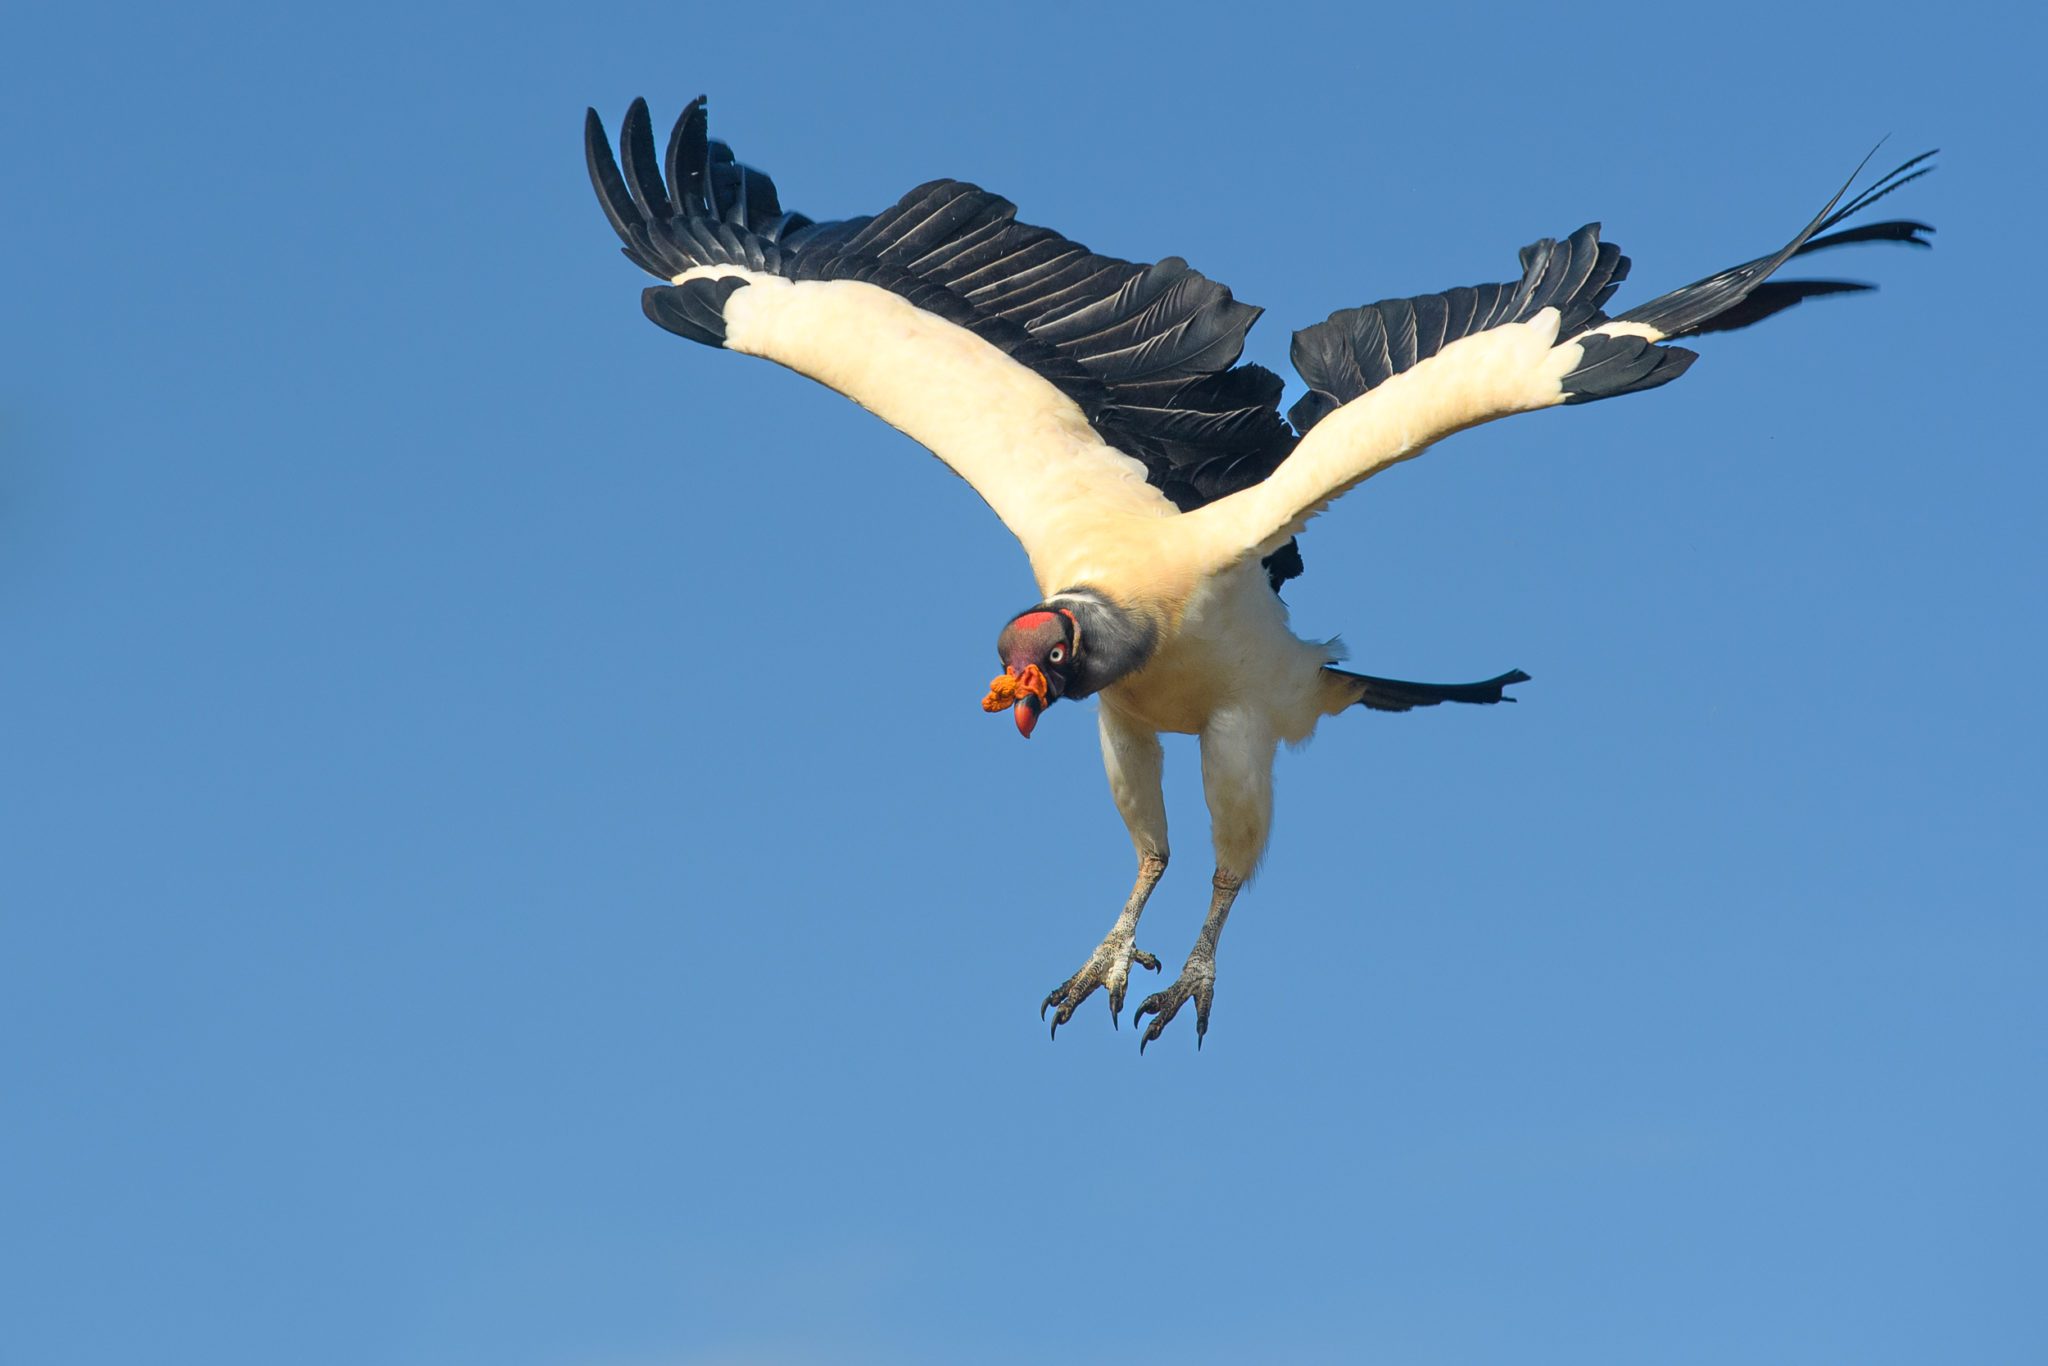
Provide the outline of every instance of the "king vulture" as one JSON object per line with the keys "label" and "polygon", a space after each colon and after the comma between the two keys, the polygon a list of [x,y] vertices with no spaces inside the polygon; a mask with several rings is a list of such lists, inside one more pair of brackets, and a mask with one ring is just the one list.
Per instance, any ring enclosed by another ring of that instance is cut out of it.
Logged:
{"label": "king vulture", "polygon": [[1522,248],[1518,278],[1341,310],[1293,335],[1292,361],[1309,391],[1281,416],[1282,379],[1238,357],[1259,312],[1173,256],[1148,265],[1101,256],[1049,229],[1018,222],[1011,202],[960,180],[931,180],[879,214],[822,223],[782,208],[774,183],[707,136],[706,99],[688,105],[659,154],[644,100],[627,110],[615,161],[596,110],[586,116],[586,161],[599,201],[631,261],[663,282],[642,291],[643,312],[660,327],[695,342],[770,359],[833,388],[910,436],[970,483],[1025,548],[1042,598],[1002,626],[987,711],[1009,710],[1026,738],[1056,701],[1094,696],[1108,784],[1137,851],[1137,877],[1119,916],[1084,965],[1044,999],[1054,1033],[1099,988],[1117,1022],[1133,962],[1158,971],[1159,959],[1135,945],[1139,917],[1169,860],[1160,732],[1197,735],[1216,860],[1209,913],[1177,979],[1138,1005],[1142,1051],[1192,999],[1198,1045],[1211,1017],[1218,936],[1268,840],[1275,750],[1353,705],[1394,712],[1446,702],[1496,704],[1524,672],[1455,685],[1404,682],[1339,670],[1332,645],[1296,638],[1277,590],[1303,568],[1294,537],[1347,489],[1461,429],[1513,414],[1650,390],[1680,377],[1697,353],[1662,342],[1746,326],[1811,297],[1870,288],[1842,280],[1769,280],[1792,257],[1862,241],[1927,244],[1928,225],[1901,220],[1830,230],[1930,168],[1916,157],[1839,208],[1843,190],[1783,248],[1612,316],[1602,310],[1631,267],[1595,224]]}

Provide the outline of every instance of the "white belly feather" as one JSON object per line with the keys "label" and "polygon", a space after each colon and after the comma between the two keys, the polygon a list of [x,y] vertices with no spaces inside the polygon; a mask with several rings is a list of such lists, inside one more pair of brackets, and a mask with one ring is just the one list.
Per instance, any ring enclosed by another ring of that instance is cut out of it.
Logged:
{"label": "white belly feather", "polygon": [[1332,701],[1320,668],[1340,657],[1331,644],[1302,641],[1289,630],[1286,607],[1269,588],[1264,568],[1253,559],[1201,583],[1145,668],[1103,691],[1112,704],[1161,732],[1199,734],[1219,711],[1243,711],[1261,717],[1273,739],[1295,742],[1308,738]]}

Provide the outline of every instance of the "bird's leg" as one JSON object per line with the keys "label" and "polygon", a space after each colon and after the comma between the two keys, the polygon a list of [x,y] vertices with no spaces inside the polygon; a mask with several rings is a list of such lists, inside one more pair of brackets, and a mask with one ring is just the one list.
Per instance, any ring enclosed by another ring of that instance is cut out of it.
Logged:
{"label": "bird's leg", "polygon": [[1189,998],[1195,1001],[1198,1049],[1205,1035],[1214,996],[1215,950],[1228,914],[1243,884],[1242,879],[1220,867],[1214,873],[1212,900],[1205,922],[1177,980],[1141,1003],[1134,1013],[1134,1027],[1149,1013],[1155,1016],[1141,1038],[1141,1051],[1159,1036]]}
{"label": "bird's leg", "polygon": [[1235,899],[1257,865],[1270,831],[1272,797],[1271,768],[1278,745],[1260,716],[1244,711],[1225,711],[1214,715],[1200,737],[1205,794],[1212,818],[1212,837],[1217,858],[1211,904],[1202,929],[1177,980],[1141,1003],[1134,1013],[1134,1025],[1148,1014],[1154,1016],[1141,1037],[1141,1050],[1156,1040],[1188,999],[1195,1001],[1198,1048],[1205,1035],[1213,1002],[1217,943]]}
{"label": "bird's leg", "polygon": [[1079,1006],[1098,988],[1107,988],[1113,1026],[1118,1023],[1133,961],[1155,972],[1161,968],[1158,958],[1135,947],[1136,925],[1150,895],[1168,865],[1169,854],[1163,787],[1163,749],[1155,733],[1119,712],[1106,697],[1098,709],[1105,768],[1114,800],[1125,821],[1138,856],[1138,875],[1127,901],[1108,934],[1080,970],[1051,992],[1041,1006],[1041,1017],[1053,1010],[1052,1033],[1071,1020]]}
{"label": "bird's leg", "polygon": [[1118,1023],[1128,984],[1128,975],[1133,961],[1155,972],[1161,968],[1157,957],[1135,947],[1135,928],[1148,897],[1165,870],[1167,860],[1162,856],[1141,856],[1137,879],[1123,909],[1111,929],[1083,967],[1047,997],[1041,1008],[1042,1019],[1048,1009],[1057,1008],[1052,1021],[1052,1033],[1069,1021],[1082,1002],[1100,986],[1108,989],[1113,1026]]}

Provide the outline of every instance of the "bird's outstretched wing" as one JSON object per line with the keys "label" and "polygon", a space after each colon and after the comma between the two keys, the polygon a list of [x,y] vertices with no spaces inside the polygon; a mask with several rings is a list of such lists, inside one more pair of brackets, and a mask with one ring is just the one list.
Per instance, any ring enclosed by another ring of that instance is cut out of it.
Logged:
{"label": "bird's outstretched wing", "polygon": [[706,100],[688,106],[658,158],[646,104],[636,100],[625,117],[616,161],[595,110],[586,117],[586,153],[593,186],[630,259],[667,283],[643,291],[643,309],[658,325],[687,339],[774,359],[851,397],[931,449],[981,494],[1041,568],[1051,547],[1101,530],[1105,521],[1164,518],[1257,483],[1287,456],[1295,437],[1277,412],[1282,380],[1260,367],[1237,364],[1246,331],[1260,313],[1174,257],[1147,266],[1100,256],[1048,229],[1016,222],[1012,203],[962,181],[929,181],[877,216],[822,223],[782,209],[774,183],[707,136]]}
{"label": "bird's outstretched wing", "polygon": [[1848,184],[1783,248],[1609,318],[1601,309],[1629,273],[1630,260],[1588,224],[1562,241],[1546,238],[1521,250],[1522,279],[1342,310],[1295,335],[1291,357],[1310,391],[1288,414],[1303,436],[1291,456],[1260,484],[1214,502],[1195,514],[1211,560],[1271,551],[1347,489],[1463,427],[1535,408],[1596,400],[1656,387],[1682,375],[1697,353],[1658,342],[1749,325],[1811,297],[1872,289],[1871,285],[1839,280],[1769,281],[1771,274],[1795,256],[1859,242],[1890,241],[1928,247],[1926,223],[1898,220],[1827,232],[1893,190],[1929,172],[1929,152],[1906,163],[1839,208]]}

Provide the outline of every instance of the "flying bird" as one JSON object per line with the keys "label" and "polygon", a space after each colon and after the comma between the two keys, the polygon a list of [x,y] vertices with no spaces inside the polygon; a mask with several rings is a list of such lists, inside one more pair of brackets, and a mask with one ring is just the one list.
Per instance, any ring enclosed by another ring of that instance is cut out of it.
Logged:
{"label": "flying bird", "polygon": [[1101,256],[1049,229],[1018,222],[1011,202],[960,180],[931,180],[877,215],[821,222],[782,208],[775,183],[708,136],[705,98],[687,106],[659,154],[646,102],[629,107],[615,160],[596,110],[586,116],[586,157],[595,192],[629,259],[663,282],[642,291],[645,316],[687,340],[770,359],[843,393],[922,444],[973,487],[1025,548],[1042,598],[1003,625],[985,710],[1008,710],[1025,738],[1059,700],[1095,697],[1105,772],[1137,854],[1137,879],[1108,933],[1085,963],[1043,1000],[1055,1033],[1097,989],[1119,1021],[1133,963],[1158,971],[1159,958],[1136,947],[1139,918],[1169,859],[1160,733],[1197,735],[1215,858],[1209,912],[1177,979],[1137,1006],[1141,1052],[1193,1000],[1198,1047],[1211,1019],[1219,934],[1269,839],[1275,750],[1355,705],[1391,713],[1448,702],[1498,704],[1524,672],[1448,686],[1343,671],[1334,644],[1296,638],[1278,590],[1304,568],[1295,539],[1313,517],[1357,483],[1466,427],[1523,412],[1641,392],[1678,379],[1698,353],[1665,342],[1749,325],[1812,297],[1871,289],[1860,282],[1769,278],[1796,255],[1873,240],[1928,246],[1929,225],[1905,220],[1838,226],[1933,167],[1917,156],[1842,204],[1856,176],[1782,248],[1612,316],[1602,310],[1631,267],[1595,224],[1523,247],[1515,279],[1342,309],[1294,335],[1290,358],[1309,392],[1281,415],[1281,377],[1238,358],[1258,310],[1172,256],[1147,265]]}

